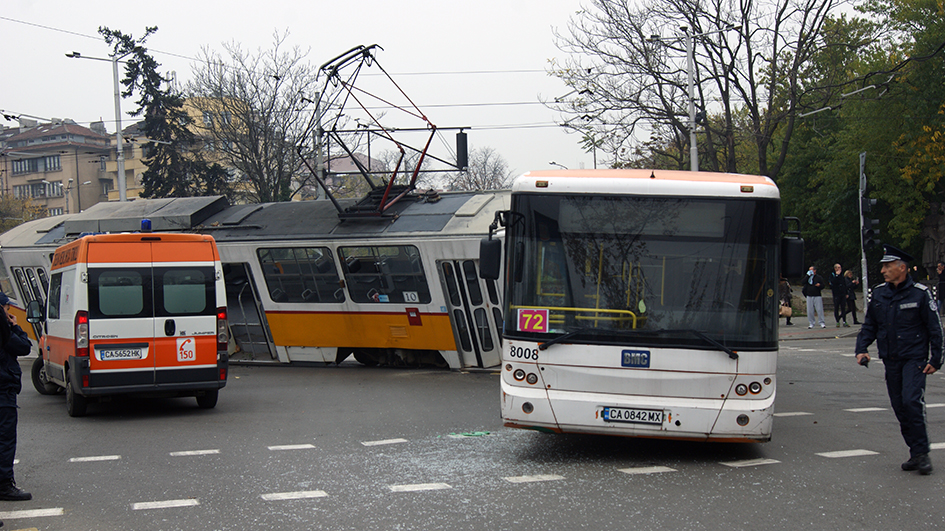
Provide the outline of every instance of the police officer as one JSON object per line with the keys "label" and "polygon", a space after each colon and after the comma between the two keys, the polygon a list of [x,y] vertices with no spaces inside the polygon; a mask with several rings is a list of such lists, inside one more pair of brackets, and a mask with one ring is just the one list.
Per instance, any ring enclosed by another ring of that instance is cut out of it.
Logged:
{"label": "police officer", "polygon": [[886,244],[882,260],[882,273],[886,282],[873,289],[861,330],[858,334],[855,349],[856,359],[863,366],[871,359],[866,349],[875,340],[877,344],[879,358],[884,361],[886,386],[892,407],[899,421],[902,435],[910,450],[910,458],[900,466],[905,471],[918,470],[921,475],[928,475],[933,471],[929,455],[930,445],[927,431],[924,395],[927,375],[935,373],[943,365],[943,333],[935,301],[927,287],[915,283],[909,274],[908,263],[913,257],[901,250]]}
{"label": "police officer", "polygon": [[7,295],[0,291],[0,338],[4,344],[0,348],[0,500],[16,501],[31,500],[31,494],[17,487],[14,480],[13,465],[16,450],[17,428],[17,396],[21,389],[21,369],[17,358],[30,354],[31,344],[27,335],[17,323],[14,315],[8,313],[12,302]]}

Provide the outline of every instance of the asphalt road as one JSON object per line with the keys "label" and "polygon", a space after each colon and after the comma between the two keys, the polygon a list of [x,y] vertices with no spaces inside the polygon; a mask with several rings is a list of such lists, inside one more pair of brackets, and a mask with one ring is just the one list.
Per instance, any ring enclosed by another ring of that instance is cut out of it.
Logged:
{"label": "asphalt road", "polygon": [[[506,429],[499,420],[498,376],[492,374],[340,367],[234,367],[215,410],[200,410],[193,399],[120,401],[91,405],[88,418],[68,418],[63,396],[40,396],[26,380],[21,395],[17,479],[35,498],[26,502],[0,502],[0,517],[9,529],[76,530],[415,529],[523,530],[574,529],[936,529],[945,528],[945,455],[936,444],[931,456],[938,470],[927,478],[898,470],[907,453],[885,395],[880,362],[864,370],[852,358],[853,338],[814,332],[783,341],[779,363],[777,415],[772,442],[761,444],[707,444],[548,434]],[[945,378],[937,374],[929,379],[927,400],[932,441],[945,441]]]}

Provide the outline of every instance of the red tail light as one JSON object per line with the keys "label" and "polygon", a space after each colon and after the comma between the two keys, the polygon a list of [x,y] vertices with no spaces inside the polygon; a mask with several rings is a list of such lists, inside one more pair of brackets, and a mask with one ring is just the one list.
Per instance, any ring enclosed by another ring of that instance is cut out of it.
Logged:
{"label": "red tail light", "polygon": [[228,343],[229,341],[227,323],[227,313],[225,307],[219,307],[217,310],[217,326],[216,330],[217,334],[217,351],[219,352],[228,350]]}
{"label": "red tail light", "polygon": [[89,326],[88,313],[85,311],[77,311],[75,317],[75,356],[88,357],[89,355]]}

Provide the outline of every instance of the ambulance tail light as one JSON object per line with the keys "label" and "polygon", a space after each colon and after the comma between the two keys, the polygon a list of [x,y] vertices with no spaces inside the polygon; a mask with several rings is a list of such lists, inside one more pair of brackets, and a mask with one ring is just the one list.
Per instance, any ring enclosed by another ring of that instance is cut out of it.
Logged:
{"label": "ambulance tail light", "polygon": [[228,343],[229,341],[227,323],[227,313],[225,307],[219,307],[217,310],[217,326],[216,330],[217,334],[217,351],[219,352],[228,350]]}
{"label": "ambulance tail light", "polygon": [[75,355],[81,357],[89,357],[89,326],[88,313],[85,311],[78,311],[75,316]]}

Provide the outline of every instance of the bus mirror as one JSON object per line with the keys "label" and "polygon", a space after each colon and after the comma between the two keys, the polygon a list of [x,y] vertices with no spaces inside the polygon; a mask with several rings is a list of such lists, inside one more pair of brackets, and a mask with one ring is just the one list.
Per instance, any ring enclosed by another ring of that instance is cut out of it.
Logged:
{"label": "bus mirror", "polygon": [[480,278],[496,280],[499,279],[499,275],[501,263],[502,245],[502,240],[489,238],[483,238],[480,243]]}
{"label": "bus mirror", "polygon": [[33,300],[28,303],[27,308],[27,321],[32,324],[36,324],[43,321],[43,309],[39,301]]}
{"label": "bus mirror", "polygon": [[800,238],[787,237],[782,239],[781,244],[781,276],[788,278],[795,278],[803,276],[806,272],[804,266],[804,240]]}

